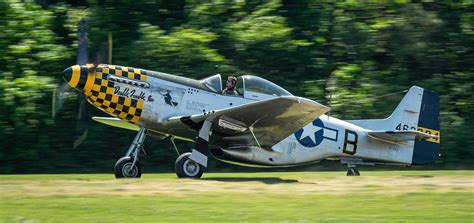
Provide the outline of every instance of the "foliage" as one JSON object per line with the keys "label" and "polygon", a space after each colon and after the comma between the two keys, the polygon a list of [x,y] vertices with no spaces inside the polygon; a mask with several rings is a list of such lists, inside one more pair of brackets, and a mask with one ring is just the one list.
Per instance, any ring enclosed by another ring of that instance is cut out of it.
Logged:
{"label": "foliage", "polygon": [[[231,1],[202,2],[198,1],[34,1],[4,0],[0,3],[0,159],[3,173],[28,172],[91,172],[106,171],[125,150],[133,137],[132,133],[88,122],[89,136],[83,145],[72,150],[72,142],[80,135],[81,123],[77,121],[78,106],[76,94],[69,96],[58,118],[51,118],[51,96],[53,88],[63,81],[60,74],[64,68],[75,63],[75,51],[77,47],[77,22],[82,18],[88,18],[91,61],[95,63],[105,62],[107,35],[113,33],[113,63],[155,70],[196,78],[203,78],[214,73],[214,65],[219,65],[221,74],[256,74],[281,85],[296,95],[310,98],[332,107],[331,115],[344,119],[381,118],[389,115],[403,95],[379,98],[375,97],[405,90],[416,84],[439,93],[441,97],[442,166],[472,166],[474,155],[474,139],[470,134],[474,121],[474,26],[473,5],[469,3],[407,3],[403,2],[361,3],[352,1],[331,3],[308,0],[294,2],[285,0]],[[172,149],[150,151],[152,162],[172,166],[175,154]],[[146,142],[149,147],[172,148],[169,142]],[[90,114],[102,114],[91,108],[87,108]],[[181,143],[180,148],[190,148],[191,144]],[[212,164],[222,168],[226,164]],[[165,170],[165,166],[153,170]]]}

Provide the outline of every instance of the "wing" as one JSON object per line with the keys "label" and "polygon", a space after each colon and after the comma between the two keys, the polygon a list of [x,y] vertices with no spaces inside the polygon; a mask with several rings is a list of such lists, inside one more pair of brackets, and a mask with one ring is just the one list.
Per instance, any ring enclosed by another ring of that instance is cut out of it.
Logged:
{"label": "wing", "polygon": [[425,133],[413,130],[410,130],[406,131],[374,131],[368,132],[368,135],[372,138],[386,142],[391,143],[399,143],[412,140],[423,140],[436,139],[437,137],[436,135],[432,135]]}
{"label": "wing", "polygon": [[141,128],[139,126],[128,122],[122,121],[122,120],[118,118],[108,117],[92,117],[93,120],[101,123],[115,127],[131,130],[136,131],[137,131]]}
{"label": "wing", "polygon": [[284,96],[251,103],[198,115],[174,117],[169,119],[165,125],[170,125],[179,124],[176,122],[183,122],[191,128],[198,130],[199,124],[205,120],[212,121],[212,132],[213,136],[217,136],[229,142],[237,143],[241,145],[250,145],[256,142],[256,138],[261,146],[271,146],[282,140],[329,110],[329,108],[311,100],[293,96]]}

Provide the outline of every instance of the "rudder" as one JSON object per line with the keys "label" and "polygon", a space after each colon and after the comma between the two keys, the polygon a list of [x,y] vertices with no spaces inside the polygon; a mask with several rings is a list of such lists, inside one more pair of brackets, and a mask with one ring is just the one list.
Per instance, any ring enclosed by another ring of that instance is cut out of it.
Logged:
{"label": "rudder", "polygon": [[437,93],[424,89],[419,118],[418,123],[418,131],[420,131],[437,136],[437,138],[432,138],[425,141],[415,141],[413,155],[412,160],[412,164],[426,164],[431,163],[437,160],[439,156],[440,148],[440,122],[439,118],[440,112],[439,100],[439,96]]}

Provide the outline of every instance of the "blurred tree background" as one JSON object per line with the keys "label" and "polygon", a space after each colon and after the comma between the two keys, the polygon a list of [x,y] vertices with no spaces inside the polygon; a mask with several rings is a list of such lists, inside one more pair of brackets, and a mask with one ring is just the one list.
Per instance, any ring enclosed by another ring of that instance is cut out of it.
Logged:
{"label": "blurred tree background", "polygon": [[[296,95],[310,98],[332,107],[331,115],[343,119],[381,118],[388,116],[404,94],[381,98],[377,96],[403,91],[415,84],[440,93],[441,103],[441,163],[435,164],[435,168],[473,168],[474,140],[471,131],[474,127],[474,8],[472,3],[410,3],[402,1],[395,3],[360,3],[352,2],[324,3],[308,0],[295,1],[283,0],[229,1],[161,0],[84,0],[74,1],[36,0],[0,0],[0,173],[112,172],[113,164],[127,149],[135,133],[102,125],[89,120],[92,115],[106,115],[89,106],[86,121],[78,120],[79,100],[78,94],[70,94],[58,115],[53,118],[51,109],[53,88],[62,82],[61,70],[75,63],[77,44],[77,25],[81,18],[87,18],[91,62],[99,63],[107,44],[107,33],[113,33],[113,64],[156,70],[192,78],[202,78],[214,74],[214,65],[220,65],[219,71],[224,75],[254,74],[275,82]],[[150,139],[145,143],[150,156],[143,160],[146,171],[173,171],[176,154],[170,142]],[[88,138],[75,149],[72,144],[79,136],[83,125],[88,125]],[[211,170],[238,168],[213,161]],[[183,142],[179,144],[181,151],[191,148],[192,144]]]}

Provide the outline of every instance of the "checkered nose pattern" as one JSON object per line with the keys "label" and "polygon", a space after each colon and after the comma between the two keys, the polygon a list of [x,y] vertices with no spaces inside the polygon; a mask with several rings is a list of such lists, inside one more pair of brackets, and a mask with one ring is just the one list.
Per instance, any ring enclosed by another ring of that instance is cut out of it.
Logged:
{"label": "checkered nose pattern", "polygon": [[[145,70],[134,68],[102,64],[95,66],[94,79],[90,90],[84,90],[87,100],[93,105],[103,111],[113,116],[132,123],[136,123],[140,120],[144,105],[144,100],[127,96],[116,94],[115,85],[119,83],[115,78],[119,77],[123,79],[128,79],[142,82],[146,82],[147,78],[147,74]],[[129,85],[128,87],[132,89],[140,87],[129,83],[121,83]]]}
{"label": "checkered nose pattern", "polygon": [[90,64],[86,65],[76,65],[66,68],[63,72],[63,77],[66,81],[71,87],[85,92],[90,91],[95,78],[94,76],[95,74],[95,68],[93,64]]}

